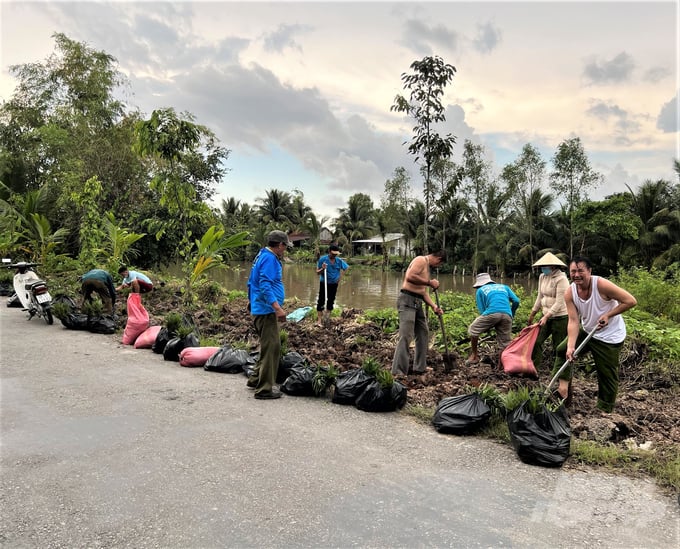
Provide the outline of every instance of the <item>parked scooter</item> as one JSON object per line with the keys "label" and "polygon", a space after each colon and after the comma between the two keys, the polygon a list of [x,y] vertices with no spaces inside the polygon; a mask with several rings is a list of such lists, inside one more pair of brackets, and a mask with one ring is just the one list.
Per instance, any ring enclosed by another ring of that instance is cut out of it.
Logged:
{"label": "parked scooter", "polygon": [[52,298],[48,290],[46,282],[40,279],[33,269],[38,264],[23,262],[11,263],[6,267],[16,269],[13,279],[14,290],[23,307],[23,310],[29,312],[28,320],[30,320],[35,316],[43,318],[48,325],[53,324],[52,303]]}

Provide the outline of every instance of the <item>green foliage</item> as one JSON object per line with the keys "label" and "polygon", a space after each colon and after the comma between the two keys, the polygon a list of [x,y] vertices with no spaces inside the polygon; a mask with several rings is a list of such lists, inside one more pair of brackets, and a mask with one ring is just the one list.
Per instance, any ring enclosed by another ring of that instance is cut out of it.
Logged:
{"label": "green foliage", "polygon": [[339,373],[338,369],[332,365],[323,366],[317,364],[312,381],[312,387],[316,395],[320,395],[324,394],[327,388],[333,385]]}
{"label": "green foliage", "polygon": [[105,259],[109,269],[112,272],[117,272],[118,268],[121,264],[129,264],[132,259],[139,256],[139,251],[131,247],[138,241],[143,238],[147,234],[133,232],[128,229],[122,227],[119,221],[117,221],[113,212],[107,212],[104,221],[105,238],[100,251],[101,259]]}
{"label": "green foliage", "polygon": [[374,377],[377,377],[378,373],[382,368],[378,360],[373,357],[368,356],[364,359],[361,366],[366,373]]}
{"label": "green foliage", "polygon": [[247,298],[247,292],[243,290],[229,290],[226,294],[227,301],[232,301],[236,299],[245,298]]}
{"label": "green foliage", "polygon": [[525,386],[521,386],[514,390],[510,390],[500,397],[500,401],[505,409],[506,413],[510,413],[524,403],[527,402],[526,410],[532,414],[539,413],[544,405],[550,411],[555,411],[564,403],[561,399],[556,401],[549,395],[545,395],[545,392],[539,388],[530,389]]}
{"label": "green foliage", "polygon": [[396,332],[398,328],[398,312],[392,308],[385,308],[383,309],[369,309],[364,311],[363,316],[363,321],[368,322],[372,322],[376,324],[387,334]]}
{"label": "green foliage", "polygon": [[183,322],[182,316],[178,313],[172,312],[166,315],[164,320],[166,329],[168,330],[169,334],[177,334],[180,327],[182,326]]}
{"label": "green foliage", "polygon": [[219,347],[222,345],[221,344],[217,337],[212,336],[212,337],[201,336],[199,340],[200,340],[200,346],[203,347]]}
{"label": "green foliage", "polygon": [[188,259],[191,269],[190,282],[191,286],[213,269],[223,266],[223,261],[230,258],[232,254],[232,250],[246,246],[250,243],[246,238],[248,233],[244,231],[225,237],[225,230],[213,225],[205,233],[200,240],[195,240],[196,248],[196,252]]}
{"label": "green foliage", "polygon": [[375,378],[380,384],[383,389],[387,389],[391,388],[394,383],[394,378],[390,370],[380,368],[375,374]]}
{"label": "green foliage", "polygon": [[485,383],[483,383],[477,387],[468,385],[464,388],[465,394],[477,394],[489,407],[494,415],[504,415],[505,411],[505,407],[502,396],[496,387]]}
{"label": "green foliage", "polygon": [[72,193],[71,200],[79,206],[80,220],[80,246],[79,259],[85,270],[93,269],[97,266],[106,235],[103,228],[101,213],[99,207],[98,199],[102,191],[102,186],[95,175],[87,180],[82,190],[78,193]]}
{"label": "green foliage", "polygon": [[281,329],[280,332],[280,343],[281,341],[280,350],[280,356],[282,357],[288,354],[289,348],[288,350],[288,345],[289,335],[287,331],[288,330]]}
{"label": "green foliage", "polygon": [[194,328],[185,324],[182,324],[177,328],[176,335],[178,338],[183,339],[189,335],[194,332]]}
{"label": "green foliage", "polygon": [[641,309],[659,318],[666,318],[680,324],[680,279],[672,269],[665,270],[651,269],[651,271],[639,268],[634,268],[619,272],[618,276],[613,278],[616,283],[634,295],[638,302],[636,309]]}
{"label": "green foliage", "polygon": [[69,306],[65,303],[61,302],[57,302],[52,305],[52,309],[53,315],[57,318],[61,320],[66,318],[70,310]]}
{"label": "green foliage", "polygon": [[92,318],[101,317],[103,310],[103,305],[100,299],[97,297],[90,300],[86,300],[81,308],[82,312],[88,316],[88,318]]}

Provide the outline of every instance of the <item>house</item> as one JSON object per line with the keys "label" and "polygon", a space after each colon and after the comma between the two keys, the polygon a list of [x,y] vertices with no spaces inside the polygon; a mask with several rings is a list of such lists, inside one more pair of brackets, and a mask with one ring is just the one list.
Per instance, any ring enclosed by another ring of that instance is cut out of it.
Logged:
{"label": "house", "polygon": [[383,246],[386,247],[388,255],[410,255],[411,251],[410,246],[407,242],[403,233],[386,233],[383,242],[383,237],[379,235],[367,239],[353,240],[352,243],[353,254],[366,255],[383,255]]}
{"label": "house", "polygon": [[324,227],[320,230],[319,240],[322,245],[326,245],[330,244],[333,240],[333,234],[328,228]]}

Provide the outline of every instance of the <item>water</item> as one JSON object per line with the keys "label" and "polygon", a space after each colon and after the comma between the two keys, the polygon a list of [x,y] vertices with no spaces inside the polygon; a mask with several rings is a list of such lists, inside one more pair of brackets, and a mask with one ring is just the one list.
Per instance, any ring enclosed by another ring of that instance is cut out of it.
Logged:
{"label": "water", "polygon": [[[349,270],[345,271],[338,289],[336,304],[345,308],[376,309],[394,307],[402,284],[403,273],[393,271],[383,272],[379,269],[356,266],[350,266]],[[284,285],[287,299],[297,297],[303,304],[315,307],[319,288],[319,279],[315,272],[315,264],[285,263],[283,269]],[[227,269],[210,271],[209,276],[228,290],[246,290],[247,280],[251,266],[249,261],[239,263],[230,263]],[[469,276],[446,274],[438,276],[433,271],[433,276],[440,280],[440,291],[451,290],[474,295],[473,278]],[[537,278],[521,278],[504,280],[494,278],[495,281],[523,287],[527,296],[537,289]],[[171,273],[178,277],[179,269],[172,269]]]}

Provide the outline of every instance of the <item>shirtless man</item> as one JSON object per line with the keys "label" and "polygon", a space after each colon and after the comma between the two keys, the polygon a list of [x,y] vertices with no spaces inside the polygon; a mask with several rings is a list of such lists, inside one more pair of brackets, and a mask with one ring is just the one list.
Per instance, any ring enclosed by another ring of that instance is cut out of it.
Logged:
{"label": "shirtless man", "polygon": [[[446,252],[442,250],[423,256],[418,256],[412,260],[406,271],[397,303],[399,318],[399,338],[395,351],[391,370],[393,375],[421,374],[426,371],[426,357],[428,348],[429,334],[427,319],[423,307],[423,303],[427,304],[436,314],[440,315],[444,312],[433,302],[428,292],[429,288],[437,290],[440,281],[430,278],[430,267],[437,267],[446,260]],[[409,346],[415,337],[415,353],[412,373],[409,369]]]}
{"label": "shirtless man", "polygon": [[[590,331],[598,328],[579,356],[587,351],[591,351],[598,379],[598,394],[597,407],[604,412],[611,412],[614,407],[619,385],[619,356],[626,334],[626,327],[621,314],[637,304],[636,298],[628,292],[604,278],[592,275],[592,264],[586,257],[576,257],[570,261],[569,272],[572,283],[565,293],[565,302],[569,318],[568,323],[567,338],[558,345],[553,372],[559,370],[566,360],[573,361],[575,350]],[[558,391],[568,404],[572,372],[571,364],[560,376]]]}

